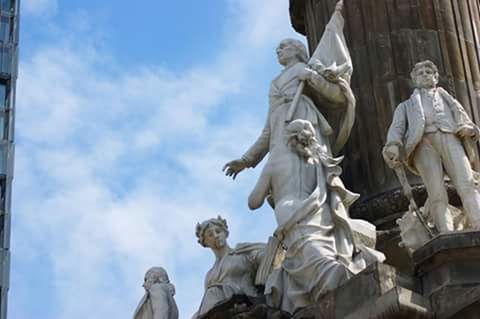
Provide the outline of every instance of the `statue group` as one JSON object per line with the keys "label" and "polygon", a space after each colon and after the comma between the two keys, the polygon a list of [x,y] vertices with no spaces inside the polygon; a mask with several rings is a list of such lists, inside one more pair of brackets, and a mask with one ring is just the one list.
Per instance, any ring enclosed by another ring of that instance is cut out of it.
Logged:
{"label": "statue group", "polygon": [[[341,179],[341,151],[350,134],[355,115],[355,98],[350,87],[353,66],[343,33],[343,1],[339,1],[319,45],[310,58],[302,42],[292,39],[282,40],[276,50],[277,58],[283,70],[271,83],[269,95],[269,109],[265,125],[257,140],[240,158],[228,162],[224,168],[226,175],[235,179],[244,169],[255,167],[268,156],[259,178],[248,199],[248,205],[253,211],[267,202],[273,210],[277,224],[276,231],[267,243],[241,243],[232,248],[227,241],[229,233],[227,221],[219,216],[197,224],[196,233],[199,243],[213,252],[216,261],[205,277],[205,292],[194,319],[205,317],[215,307],[236,295],[262,299],[271,308],[292,314],[317,302],[329,292],[336,289],[370,265],[385,261],[384,255],[375,249],[375,226],[363,220],[349,218],[349,207],[360,197],[346,188]],[[436,66],[431,61],[423,61],[415,65],[411,74],[415,89],[410,99],[401,103],[396,109],[383,152],[386,163],[398,172],[403,184],[408,183],[404,177],[403,166],[421,176],[429,196],[428,204],[420,211],[414,204],[399,223],[406,248],[413,250],[424,244],[435,233],[449,232],[458,229],[454,222],[444,185],[444,174],[448,175],[462,200],[468,227],[480,230],[480,197],[477,173],[473,171],[469,158],[480,135],[480,130],[471,120],[458,101],[442,88],[437,87],[439,74]],[[173,297],[174,290],[162,268],[154,268],[145,275],[145,294],[133,319],[169,319],[179,317]],[[324,109],[333,110],[342,116],[336,127],[332,126],[324,115]],[[411,237],[413,229],[417,237]]]}

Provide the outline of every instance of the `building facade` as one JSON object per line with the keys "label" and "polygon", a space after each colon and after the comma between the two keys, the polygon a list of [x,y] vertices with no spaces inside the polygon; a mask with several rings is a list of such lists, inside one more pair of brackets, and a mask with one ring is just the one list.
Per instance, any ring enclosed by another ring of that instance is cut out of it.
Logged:
{"label": "building facade", "polygon": [[19,14],[19,0],[0,0],[0,319],[7,319],[7,305],[9,285],[10,255],[11,200],[13,175],[14,143],[15,94],[18,62]]}

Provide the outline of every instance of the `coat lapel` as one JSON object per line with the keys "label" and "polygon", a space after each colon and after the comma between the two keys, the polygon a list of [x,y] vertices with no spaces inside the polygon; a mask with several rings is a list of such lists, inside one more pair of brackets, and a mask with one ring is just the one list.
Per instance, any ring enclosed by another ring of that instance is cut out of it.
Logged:
{"label": "coat lapel", "polygon": [[410,97],[409,102],[407,106],[408,130],[408,135],[406,138],[405,151],[406,149],[407,156],[413,152],[416,146],[421,139],[424,133],[425,125],[425,116],[422,104],[420,91],[416,88],[414,92]]}
{"label": "coat lapel", "polygon": [[425,116],[422,104],[420,90],[416,89],[415,90],[411,97],[411,101],[409,111],[415,118],[425,120]]}

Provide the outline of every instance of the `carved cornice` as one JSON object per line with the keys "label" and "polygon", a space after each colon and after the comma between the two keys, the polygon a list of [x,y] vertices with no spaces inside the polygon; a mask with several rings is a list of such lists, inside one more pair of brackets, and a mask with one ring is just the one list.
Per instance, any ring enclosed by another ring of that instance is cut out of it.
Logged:
{"label": "carved cornice", "polygon": [[[400,189],[395,189],[364,200],[360,200],[351,207],[349,213],[352,218],[358,218],[367,220],[379,226],[393,221],[400,216],[397,215],[408,210],[409,202],[407,198],[403,195],[403,191]],[[427,198],[427,194],[423,184],[413,186],[412,191],[415,199],[419,207],[423,206]],[[454,206],[461,206],[461,202],[454,188],[451,184],[446,184],[450,204]]]}

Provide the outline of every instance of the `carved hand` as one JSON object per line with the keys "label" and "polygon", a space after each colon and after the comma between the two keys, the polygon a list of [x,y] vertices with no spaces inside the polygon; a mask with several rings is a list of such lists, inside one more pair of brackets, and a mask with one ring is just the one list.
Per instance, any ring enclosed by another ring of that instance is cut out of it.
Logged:
{"label": "carved hand", "polygon": [[388,166],[393,169],[399,165],[400,165],[399,159],[400,155],[400,151],[398,145],[391,145],[384,147],[384,148],[382,152],[384,159]]}
{"label": "carved hand", "polygon": [[299,71],[298,75],[297,75],[300,80],[305,81],[311,79],[313,71],[309,68],[305,68],[300,71]]}
{"label": "carved hand", "polygon": [[469,126],[462,126],[457,132],[458,135],[462,138],[474,137],[475,135],[475,131],[473,127]]}
{"label": "carved hand", "polygon": [[244,169],[247,167],[247,163],[242,159],[238,159],[229,162],[223,167],[222,171],[224,171],[227,177],[228,176],[232,176],[234,180],[238,174]]}

